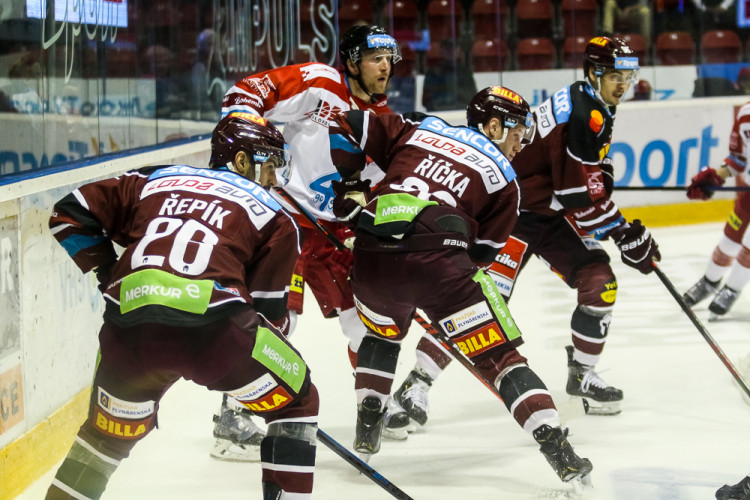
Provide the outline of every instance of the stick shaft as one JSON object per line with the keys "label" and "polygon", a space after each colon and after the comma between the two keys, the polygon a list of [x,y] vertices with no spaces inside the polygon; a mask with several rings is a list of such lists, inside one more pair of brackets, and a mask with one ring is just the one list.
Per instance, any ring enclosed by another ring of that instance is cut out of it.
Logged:
{"label": "stick shaft", "polygon": [[392,496],[400,500],[415,500],[366,463],[335,440],[319,428],[317,434],[317,438],[332,451],[374,482],[386,491]]}
{"label": "stick shaft", "polygon": [[[683,192],[687,191],[687,186],[615,186],[615,191],[683,191]],[[750,190],[750,186],[706,186],[705,189],[711,191],[746,191]]]}
{"label": "stick shaft", "polygon": [[686,303],[669,279],[661,269],[657,262],[653,262],[654,268],[657,275],[688,317],[698,330],[712,349],[732,375],[746,394],[750,397],[750,388],[737,369],[732,363],[690,307]]}

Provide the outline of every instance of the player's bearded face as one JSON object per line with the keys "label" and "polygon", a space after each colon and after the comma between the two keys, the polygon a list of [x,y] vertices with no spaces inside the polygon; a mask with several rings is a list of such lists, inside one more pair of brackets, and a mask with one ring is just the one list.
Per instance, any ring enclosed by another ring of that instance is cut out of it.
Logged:
{"label": "player's bearded face", "polygon": [[391,70],[392,55],[389,49],[373,49],[365,52],[359,66],[363,82],[369,91],[373,93],[381,94],[385,93]]}

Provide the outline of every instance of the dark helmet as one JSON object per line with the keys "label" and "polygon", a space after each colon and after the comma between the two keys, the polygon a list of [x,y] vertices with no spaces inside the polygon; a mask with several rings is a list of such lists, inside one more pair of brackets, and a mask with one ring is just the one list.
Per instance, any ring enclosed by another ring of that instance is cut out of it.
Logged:
{"label": "dark helmet", "polygon": [[588,43],[585,49],[583,67],[586,78],[588,77],[590,68],[594,68],[596,76],[603,76],[605,69],[633,70],[636,75],[639,69],[639,63],[638,58],[625,41],[619,38],[605,37],[594,37]]}
{"label": "dark helmet", "polygon": [[517,93],[507,88],[499,86],[492,86],[479,91],[472,99],[467,107],[467,123],[469,127],[477,129],[488,122],[491,118],[496,117],[501,120],[503,126],[506,131],[518,125],[524,125],[526,129],[522,142],[527,145],[533,138],[536,129],[535,122],[528,103]]}
{"label": "dark helmet", "polygon": [[339,51],[341,62],[347,73],[349,71],[345,61],[350,60],[355,64],[361,61],[365,50],[372,49],[389,49],[392,55],[392,66],[401,60],[401,52],[397,42],[384,28],[373,25],[355,25],[346,32],[342,37],[339,47]]}
{"label": "dark helmet", "polygon": [[271,159],[276,159],[276,168],[282,168],[287,162],[284,138],[280,131],[270,122],[259,116],[244,112],[234,112],[226,116],[218,123],[213,132],[211,142],[212,153],[209,163],[210,168],[220,168],[233,161],[239,151],[245,151],[255,163],[259,164]]}

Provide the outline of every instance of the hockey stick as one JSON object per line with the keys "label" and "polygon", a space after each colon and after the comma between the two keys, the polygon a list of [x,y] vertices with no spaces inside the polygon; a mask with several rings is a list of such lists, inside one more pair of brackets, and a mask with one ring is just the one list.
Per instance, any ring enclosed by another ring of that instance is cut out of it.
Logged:
{"label": "hockey stick", "polygon": [[361,473],[365,475],[395,498],[402,500],[415,500],[388,480],[365,462],[359,458],[319,428],[317,434],[317,439],[320,441],[332,451],[351,465]]}
{"label": "hockey stick", "polygon": [[[687,191],[687,186],[616,186],[613,188],[617,191],[660,191],[664,190],[673,191]],[[703,189],[710,191],[746,191],[750,190],[750,186],[707,186]]]}
{"label": "hockey stick", "polygon": [[662,270],[657,262],[653,262],[654,269],[657,275],[688,317],[724,364],[738,383],[746,395],[750,397],[750,388],[745,381],[739,372],[726,355],[688,305]]}

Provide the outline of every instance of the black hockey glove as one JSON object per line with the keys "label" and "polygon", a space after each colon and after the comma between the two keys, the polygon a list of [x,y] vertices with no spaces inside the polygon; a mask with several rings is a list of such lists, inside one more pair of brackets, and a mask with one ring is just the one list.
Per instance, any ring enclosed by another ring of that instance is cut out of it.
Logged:
{"label": "black hockey glove", "polygon": [[640,220],[636,219],[631,224],[621,226],[612,231],[610,235],[620,250],[622,261],[627,265],[636,269],[643,274],[648,274],[653,271],[654,267],[652,261],[659,261],[661,257],[657,244],[646,227],[642,225]]}
{"label": "black hockey glove", "polygon": [[367,196],[370,192],[370,180],[350,179],[342,179],[342,181],[332,181],[332,186],[335,196],[332,207],[333,212],[338,220],[352,226],[356,225],[357,218],[363,206],[367,205]]}
{"label": "black hockey glove", "polygon": [[608,197],[611,197],[614,189],[614,166],[611,157],[605,157],[600,163],[600,168],[602,173],[604,188],[606,193]]}
{"label": "black hockey glove", "polygon": [[106,290],[111,278],[113,268],[117,262],[116,260],[99,266],[93,270],[95,274],[99,283],[98,288],[103,294]]}

